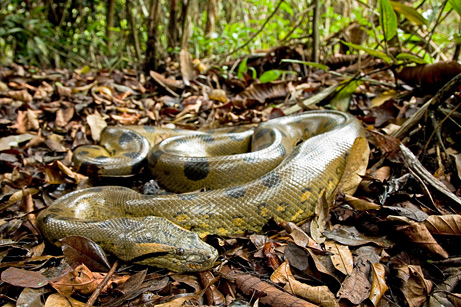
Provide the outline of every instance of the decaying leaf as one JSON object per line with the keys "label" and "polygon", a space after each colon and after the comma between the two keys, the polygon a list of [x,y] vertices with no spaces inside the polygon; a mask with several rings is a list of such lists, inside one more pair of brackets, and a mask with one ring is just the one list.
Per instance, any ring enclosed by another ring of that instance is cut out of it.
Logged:
{"label": "decaying leaf", "polygon": [[1,280],[12,285],[20,287],[39,288],[43,287],[48,284],[48,280],[45,276],[38,272],[34,271],[29,271],[12,267],[11,267],[2,272],[1,276]]}
{"label": "decaying leaf", "polygon": [[261,303],[276,306],[286,307],[291,306],[308,307],[312,307],[317,306],[294,296],[271,285],[270,284],[250,275],[244,274],[234,273],[229,275],[228,279],[234,279],[237,286],[245,295],[252,297],[259,298]]}
{"label": "decaying leaf", "polygon": [[408,303],[412,307],[421,306],[421,304],[425,302],[428,296],[432,289],[433,283],[425,278],[420,266],[410,265],[408,266],[409,274],[409,278],[402,290]]}
{"label": "decaying leaf", "polygon": [[75,299],[70,297],[66,297],[60,294],[56,293],[49,295],[45,303],[45,307],[84,307],[86,304]]}
{"label": "decaying leaf", "polygon": [[339,290],[337,296],[341,299],[345,299],[349,301],[353,304],[359,304],[369,297],[371,292],[371,285],[368,279],[368,276],[371,266],[369,262],[364,262],[360,259],[358,259],[351,275],[346,277]]}
{"label": "decaying leaf", "polygon": [[64,256],[66,257],[69,263],[73,264],[77,264],[81,263],[86,265],[90,269],[94,271],[102,271],[104,272],[109,270],[111,266],[107,258],[106,254],[99,245],[92,241],[84,237],[78,236],[69,236],[60,240]]}
{"label": "decaying leaf", "polygon": [[378,306],[378,304],[381,298],[388,289],[385,278],[385,268],[383,264],[379,263],[372,263],[372,272],[373,276],[372,280],[371,291],[369,298],[371,302],[372,302],[374,306]]}
{"label": "decaying leaf", "polygon": [[353,258],[352,254],[350,250],[347,246],[338,244],[333,241],[328,240],[324,242],[326,251],[330,253],[330,258],[335,268],[341,272],[345,275],[351,275],[353,268]]}
{"label": "decaying leaf", "polygon": [[406,225],[400,225],[396,227],[396,230],[404,233],[411,241],[419,246],[424,249],[430,251],[430,252],[443,258],[448,258],[448,254],[436,241],[423,223],[419,223],[411,220],[404,217],[396,217],[390,216],[389,219],[394,220],[403,221]]}
{"label": "decaying leaf", "polygon": [[19,144],[30,140],[36,137],[32,134],[26,133],[22,134],[16,135],[11,135],[6,137],[0,138],[0,151],[2,151],[10,149],[10,148],[19,146]]}
{"label": "decaying leaf", "polygon": [[87,121],[90,127],[92,137],[95,142],[99,142],[100,140],[100,136],[102,131],[107,125],[103,117],[98,114],[92,114],[87,116]]}
{"label": "decaying leaf", "polygon": [[425,220],[424,224],[430,233],[434,234],[443,235],[450,235],[461,236],[461,215],[431,215]]}
{"label": "decaying leaf", "polygon": [[[106,274],[97,273],[90,271],[84,264],[78,266],[73,270],[68,272],[61,276],[49,282],[52,287],[62,295],[66,297],[70,296],[74,293],[86,294],[90,294],[94,292],[98,286],[103,280]],[[129,275],[123,276],[113,276],[110,281],[104,287],[103,291],[107,291],[107,287],[112,287],[113,285],[122,284],[129,279]]]}
{"label": "decaying leaf", "polygon": [[343,193],[352,195],[354,194],[362,179],[362,176],[366,173],[370,151],[369,147],[368,142],[365,137],[360,137],[355,140],[350,153],[348,157],[346,167],[343,174],[342,178],[339,184],[338,189]]}
{"label": "decaying leaf", "polygon": [[327,286],[312,286],[299,282],[301,281],[296,280],[292,273],[287,260],[271,275],[271,281],[274,282],[284,284],[284,289],[288,292],[304,298],[313,303],[318,305],[327,307],[332,306],[339,306],[334,294],[331,292]]}

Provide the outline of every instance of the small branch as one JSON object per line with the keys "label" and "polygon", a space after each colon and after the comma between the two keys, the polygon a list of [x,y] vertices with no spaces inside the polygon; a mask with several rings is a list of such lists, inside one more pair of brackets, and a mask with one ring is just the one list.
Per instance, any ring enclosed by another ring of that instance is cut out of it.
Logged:
{"label": "small branch", "polygon": [[104,287],[109,281],[112,276],[115,272],[118,266],[118,261],[115,261],[115,262],[112,267],[103,280],[98,286],[91,296],[87,302],[84,307],[92,307],[96,300],[99,296],[101,292]]}
{"label": "small branch", "polygon": [[269,17],[266,19],[264,23],[257,32],[252,35],[244,44],[236,48],[222,56],[218,62],[220,62],[224,59],[242,49],[248,45],[254,38],[260,34],[265,27],[266,25],[269,21],[275,14],[278,10],[281,5],[285,0],[280,0],[276,7]]}

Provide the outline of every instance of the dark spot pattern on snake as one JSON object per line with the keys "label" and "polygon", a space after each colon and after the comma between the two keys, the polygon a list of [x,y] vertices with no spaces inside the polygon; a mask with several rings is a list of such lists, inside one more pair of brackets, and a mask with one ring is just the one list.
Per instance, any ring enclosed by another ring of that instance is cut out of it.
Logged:
{"label": "dark spot pattern on snake", "polygon": [[154,126],[143,126],[143,128],[146,132],[150,133],[154,133],[156,129]]}
{"label": "dark spot pattern on snake", "polygon": [[194,199],[199,196],[198,195],[197,193],[193,193],[189,194],[179,194],[177,195],[179,199],[184,200],[190,200]]}
{"label": "dark spot pattern on snake", "polygon": [[233,187],[231,188],[230,188],[225,191],[226,195],[230,197],[235,199],[238,198],[243,197],[245,194],[245,189],[242,187]]}
{"label": "dark spot pattern on snake", "polygon": [[210,169],[209,162],[205,159],[199,162],[186,162],[184,166],[184,173],[185,177],[193,181],[197,181],[203,179],[207,177],[210,171]]}
{"label": "dark spot pattern on snake", "polygon": [[134,139],[133,134],[134,133],[123,132],[119,138],[118,141],[119,145],[122,146],[127,144],[133,140]]}
{"label": "dark spot pattern on snake", "polygon": [[277,147],[277,149],[276,149],[279,153],[281,157],[285,157],[286,153],[287,153],[285,147],[281,144],[280,143]]}
{"label": "dark spot pattern on snake", "polygon": [[126,152],[128,153],[124,153],[123,155],[132,159],[138,158],[139,157],[139,153],[135,152]]}
{"label": "dark spot pattern on snake", "polygon": [[254,138],[257,139],[259,139],[263,137],[263,136],[273,130],[266,128],[264,128],[259,130],[254,134]]}
{"label": "dark spot pattern on snake", "polygon": [[99,157],[95,157],[94,160],[99,164],[103,164],[107,163],[108,157],[104,156],[97,156]]}
{"label": "dark spot pattern on snake", "polygon": [[87,151],[82,151],[78,152],[78,155],[83,156],[85,156],[89,154],[89,152]]}
{"label": "dark spot pattern on snake", "polygon": [[258,162],[259,160],[260,162],[260,158],[254,155],[250,156],[249,156],[242,159],[244,161],[250,164],[253,164]]}
{"label": "dark spot pattern on snake", "polygon": [[211,135],[207,135],[206,134],[202,135],[197,135],[197,137],[201,139],[207,143],[211,144],[215,142],[215,138]]}
{"label": "dark spot pattern on snake", "polygon": [[150,153],[148,158],[150,166],[153,167],[155,166],[159,159],[163,154],[164,152],[160,150],[158,150]]}
{"label": "dark spot pattern on snake", "polygon": [[270,172],[260,178],[260,180],[266,188],[273,188],[281,184],[281,180],[282,181],[279,174],[274,172]]}

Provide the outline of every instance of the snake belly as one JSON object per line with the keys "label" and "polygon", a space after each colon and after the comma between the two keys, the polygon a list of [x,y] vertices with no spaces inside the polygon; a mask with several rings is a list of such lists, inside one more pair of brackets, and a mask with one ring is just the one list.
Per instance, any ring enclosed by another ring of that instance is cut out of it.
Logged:
{"label": "snake belly", "polygon": [[[268,220],[297,222],[310,218],[322,192],[328,198],[335,190],[345,169],[348,155],[356,138],[364,134],[360,123],[353,116],[337,111],[313,111],[271,120],[259,125],[254,131],[237,132],[236,141],[249,142],[245,135],[253,133],[252,145],[254,152],[219,156],[225,165],[219,176],[226,177],[226,172],[232,174],[229,187],[222,187],[222,183],[203,192],[163,195],[144,195],[127,188],[114,186],[88,188],[70,193],[58,199],[38,216],[38,226],[49,241],[56,242],[61,238],[71,235],[81,235],[93,240],[122,260],[161,267],[180,272],[204,270],[212,266],[217,257],[217,251],[199,239],[209,234],[228,235],[241,233],[245,231],[259,231]],[[160,157],[168,154],[158,154],[162,143],[168,143],[168,139],[154,146],[142,136],[138,139],[145,143],[138,146],[147,154],[154,173]],[[214,172],[212,168],[205,171],[196,170],[200,176],[187,176],[185,169],[192,158],[178,157],[181,175],[190,181],[201,181]],[[178,147],[193,148],[183,139],[173,137],[169,142],[173,149],[168,153],[177,157]],[[207,134],[199,134],[200,144],[212,147]],[[197,156],[198,164],[195,168],[206,165],[211,158]],[[177,173],[162,170],[164,174],[170,175],[173,183],[179,181]],[[271,157],[269,163],[263,159],[267,154]],[[256,164],[257,175],[251,174],[253,169]],[[133,157],[137,155],[129,154],[124,157]],[[226,132],[226,138],[233,137]],[[234,164],[237,171],[231,170]],[[264,169],[262,176],[260,168]]]}

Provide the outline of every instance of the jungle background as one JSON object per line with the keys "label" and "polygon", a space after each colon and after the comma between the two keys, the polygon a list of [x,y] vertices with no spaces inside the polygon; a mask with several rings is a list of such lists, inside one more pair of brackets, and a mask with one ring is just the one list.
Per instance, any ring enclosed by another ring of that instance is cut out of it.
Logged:
{"label": "jungle background", "polygon": [[[116,1],[76,0],[8,1],[0,1],[0,204],[0,305],[5,306],[161,306],[203,305],[344,306],[461,306],[460,194],[461,190],[460,94],[461,4],[459,0],[425,1],[354,0],[346,1],[324,0],[297,1],[291,0],[140,0]],[[206,240],[220,251],[221,259],[214,268],[205,272],[182,274],[120,262],[83,237],[68,237],[59,249],[47,243],[36,226],[36,215],[55,199],[73,190],[97,185],[118,184],[149,193],[157,189],[147,169],[128,178],[112,180],[77,170],[72,163],[72,150],[83,144],[97,144],[102,130],[109,125],[145,125],[200,129],[258,123],[281,116],[321,108],[349,111],[363,123],[371,151],[355,157],[367,170],[354,196],[338,192],[334,200],[318,200],[329,211],[318,214],[314,226],[309,221],[301,225],[269,223],[263,233],[227,237],[209,236]]]}

